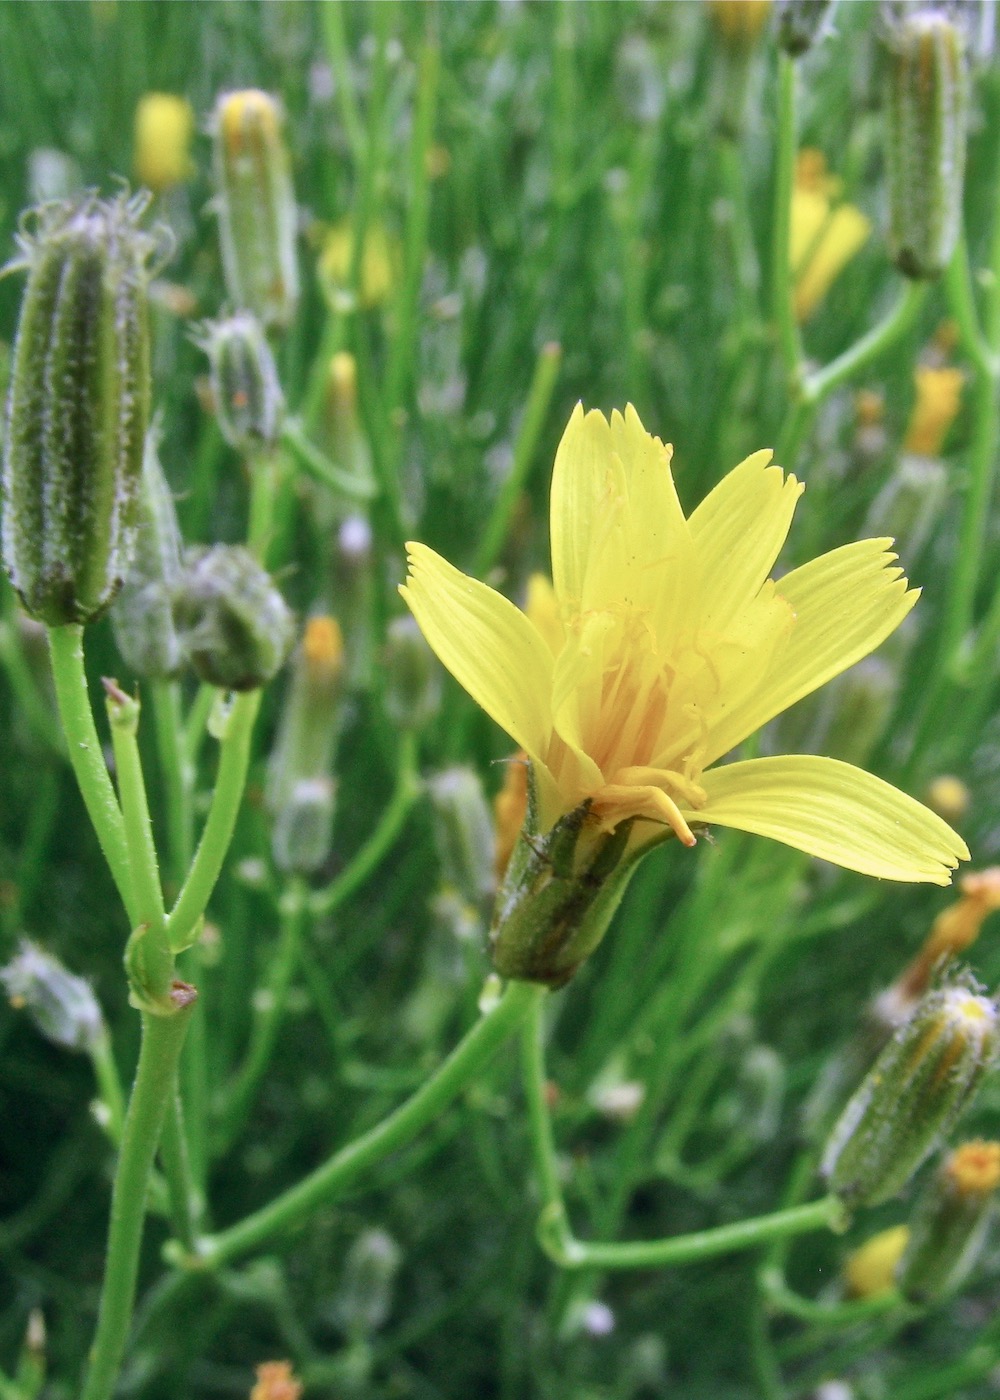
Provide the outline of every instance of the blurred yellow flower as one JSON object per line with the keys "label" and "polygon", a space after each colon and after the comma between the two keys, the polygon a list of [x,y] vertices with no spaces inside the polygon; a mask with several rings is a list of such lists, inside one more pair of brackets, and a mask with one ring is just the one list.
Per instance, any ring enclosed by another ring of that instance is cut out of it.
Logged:
{"label": "blurred yellow flower", "polygon": [[918,365],[914,372],[916,397],[905,436],[904,446],[908,452],[929,457],[939,456],[948,431],[959,410],[964,376],[959,368],[943,366]]}
{"label": "blurred yellow flower", "polygon": [[794,311],[800,323],[810,316],[842,269],[866,242],[871,230],[870,221],[853,204],[837,202],[841,186],[839,180],[827,174],[825,160],[821,152],[808,148],[799,153],[791,206],[790,261],[794,283]]}
{"label": "blurred yellow flower", "polygon": [[695,843],[692,825],[715,823],[765,835],[846,867],[883,878],[948,883],[951,869],[969,852],[944,820],[888,784],[848,764],[819,756],[769,757],[711,767],[774,716],[872,651],[902,620],[915,601],[883,538],[843,546],[788,573],[777,585],[768,578],[788,531],[801,486],[758,451],[731,472],[686,520],[678,501],[670,469],[670,449],[647,433],[632,406],[608,419],[577,406],[557,452],[551,490],[551,541],[554,589],[534,581],[530,617],[492,589],[463,575],[422,543],[409,544],[410,575],[401,591],[432,647],[463,686],[530,756],[537,791],[541,832],[586,802],[605,832],[635,818],[637,845],[672,831],[688,846]]}
{"label": "blurred yellow flower", "polygon": [[710,11],[718,32],[725,42],[737,46],[752,43],[758,38],[767,22],[771,8],[771,0],[711,0]]}
{"label": "blurred yellow flower", "polygon": [[844,1264],[844,1279],[849,1297],[860,1299],[878,1296],[893,1288],[896,1267],[905,1249],[910,1233],[906,1226],[900,1225],[885,1230],[872,1237],[849,1255]]}
{"label": "blurred yellow flower", "polygon": [[[397,280],[398,247],[383,225],[376,223],[366,229],[360,271],[359,304],[367,308],[382,304],[391,296]],[[331,227],[324,236],[318,266],[321,284],[329,300],[334,301],[349,293],[351,268],[354,251],[354,232],[350,223],[345,220]]]}
{"label": "blurred yellow flower", "polygon": [[171,94],[153,92],[143,96],[137,106],[135,120],[134,168],[138,182],[158,194],[188,179],[194,171],[189,151],[195,125],[193,110],[185,98]]}

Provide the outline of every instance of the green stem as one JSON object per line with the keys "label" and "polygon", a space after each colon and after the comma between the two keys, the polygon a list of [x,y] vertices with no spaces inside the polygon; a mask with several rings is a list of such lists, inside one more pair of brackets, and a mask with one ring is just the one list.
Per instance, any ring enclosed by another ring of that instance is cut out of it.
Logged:
{"label": "green stem", "polygon": [[18,708],[39,740],[62,758],[66,756],[66,748],[63,737],[47,702],[38,685],[20,644],[14,620],[0,618],[0,663],[5,671]]}
{"label": "green stem", "polygon": [[170,943],[175,950],[187,946],[198,920],[204,912],[221,870],[232,836],[244,789],[249,762],[252,731],[261,700],[260,689],[239,694],[234,701],[221,745],[217,778],[210,809],[194,860],[177,901],[167,920],[167,930]]}
{"label": "green stem", "polygon": [[193,851],[193,816],[192,797],[194,782],[193,764],[184,752],[180,687],[176,681],[154,681],[150,687],[158,755],[166,799],[170,878],[179,886],[190,863]]}
{"label": "green stem", "polygon": [[404,1104],[383,1121],[338,1152],[293,1187],[244,1220],[214,1236],[201,1240],[194,1264],[214,1268],[252,1251],[272,1236],[288,1231],[322,1206],[339,1197],[344,1190],[389,1155],[406,1145],[442,1112],[478,1075],[536,1002],[544,998],[547,990],[534,984],[512,982],[496,1006],[482,1016],[435,1073]]}
{"label": "green stem", "polygon": [[365,139],[363,125],[354,92],[351,68],[344,25],[344,6],[341,0],[333,0],[320,8],[321,25],[325,48],[336,82],[336,94],[340,109],[340,115],[350,146],[355,170],[363,168],[365,155]]}
{"label": "green stem", "polygon": [[143,1036],[136,1078],[124,1126],[123,1141],[113,1188],[107,1256],[97,1326],[81,1400],[110,1400],[124,1352],[133,1307],[148,1183],[168,1103],[173,1092],[178,1060],[194,995],[192,988],[175,988],[175,1011],[169,1015],[143,1014]]}
{"label": "green stem", "polygon": [[266,556],[273,536],[274,526],[274,509],[278,485],[278,460],[275,452],[269,449],[261,451],[249,459],[247,464],[250,480],[250,496],[247,541],[248,547],[262,563],[266,563]]}
{"label": "green stem", "polygon": [[282,430],[282,441],[312,477],[338,495],[356,501],[370,501],[376,494],[376,487],[370,479],[357,476],[344,470],[335,463],[310,440],[301,421],[297,419],[287,419]]}
{"label": "green stem", "polygon": [[101,1102],[107,1114],[106,1132],[117,1148],[121,1144],[125,1115],[125,1102],[120,1078],[114,1058],[110,1037],[105,1030],[99,1037],[89,1052]]}
{"label": "green stem", "polygon": [[906,281],[891,309],[880,322],[828,365],[806,376],[803,385],[803,393],[806,400],[816,406],[837,388],[848,381],[890,349],[912,326],[927,296],[927,283]]}
{"label": "green stem", "polygon": [[48,630],[53,676],[60,716],[70,758],[82,796],[102,850],[133,927],[141,921],[136,915],[124,822],[110,779],[92,714],[84,666],[83,627],[73,624]]}
{"label": "green stem", "polygon": [[644,1242],[612,1243],[586,1243],[575,1239],[570,1229],[558,1175],[554,1138],[546,1098],[540,1002],[530,1007],[530,1019],[524,1028],[522,1063],[534,1155],[544,1202],[538,1228],[540,1244],[555,1264],[568,1270],[654,1268],[702,1261],[723,1254],[750,1249],[770,1241],[824,1228],[837,1228],[843,1217],[843,1206],[831,1195],[809,1204],[691,1234]]}
{"label": "green stem", "polygon": [[280,898],[281,931],[267,980],[267,1004],[255,1019],[247,1058],[233,1084],[225,1091],[225,1109],[219,1129],[219,1151],[225,1151],[238,1135],[244,1123],[260,1082],[270,1062],[284,1015],[290,986],[298,964],[300,943],[307,904],[307,889],[301,878],[292,878]]}
{"label": "green stem", "polygon": [[846,1300],[830,1303],[819,1302],[799,1295],[786,1286],[781,1271],[764,1270],[759,1273],[760,1286],[772,1311],[790,1316],[802,1321],[833,1328],[847,1327],[906,1305],[896,1289],[888,1289],[871,1297]]}
{"label": "green stem", "polygon": [[562,352],[559,343],[551,342],[543,346],[537,359],[523,419],[516,442],[511,469],[496,499],[471,571],[478,577],[483,577],[495,564],[506,539],[512,517],[534,459],[558,375]]}
{"label": "green stem", "polygon": [[182,752],[184,762],[194,770],[206,731],[207,724],[218,695],[217,688],[202,682],[190,709],[183,729]]}
{"label": "green stem", "polygon": [[798,386],[802,368],[802,348],[794,307],[794,280],[790,260],[791,236],[791,214],[796,152],[796,64],[783,50],[778,53],[778,118],[772,236],[772,251],[770,293],[772,321],[777,331],[780,350],[788,381],[793,390]]}
{"label": "green stem", "polygon": [[364,885],[398,839],[408,814],[422,790],[417,770],[415,736],[409,730],[402,736],[396,786],[375,830],[342,871],[325,889],[315,892],[309,900],[309,912],[316,918],[329,916]]}
{"label": "green stem", "polygon": [[190,1166],[181,1100],[175,1085],[168,1104],[162,1130],[160,1152],[167,1183],[171,1225],[174,1234],[187,1250],[194,1249],[196,1238],[196,1222],[199,1211]]}

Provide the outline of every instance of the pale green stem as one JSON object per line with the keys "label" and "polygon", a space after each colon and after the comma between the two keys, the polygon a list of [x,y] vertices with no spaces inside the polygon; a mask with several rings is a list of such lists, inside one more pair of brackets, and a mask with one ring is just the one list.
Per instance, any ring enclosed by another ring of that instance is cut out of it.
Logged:
{"label": "pale green stem", "polygon": [[136,1077],[129,1105],[112,1195],[109,1238],[97,1327],[80,1400],[111,1400],[124,1351],[133,1308],[148,1185],[168,1103],[174,1090],[176,1071],[191,1003],[183,1001],[193,993],[186,987],[172,1015],[143,1014],[143,1036]]}
{"label": "pale green stem", "polygon": [[778,53],[778,118],[774,199],[772,229],[772,252],[770,290],[772,321],[776,328],[785,372],[792,392],[797,389],[802,369],[802,349],[794,305],[794,279],[790,261],[791,235],[791,211],[794,182],[797,137],[796,126],[796,89],[797,75],[795,61],[782,51]]}
{"label": "pale green stem", "polygon": [[561,359],[561,347],[553,342],[543,346],[537,359],[525,411],[515,446],[511,469],[498,494],[476,555],[472,571],[475,576],[482,577],[493,567],[505,543],[511,519],[533,463],[558,376]]}
{"label": "pale green stem", "polygon": [[177,901],[167,920],[167,929],[171,946],[177,950],[188,945],[198,920],[202,917],[219,875],[231,840],[243,794],[249,762],[253,726],[260,705],[261,691],[254,690],[239,694],[234,701],[220,749],[219,767],[211,806],[194,860]]}
{"label": "pale green stem", "polygon": [[48,630],[53,676],[60,716],[69,755],[83,799],[106,860],[133,927],[141,921],[136,912],[124,822],[104,759],[91,708],[84,665],[83,627],[72,624]]}
{"label": "pale green stem", "polygon": [[110,1038],[106,1031],[102,1031],[95,1044],[88,1049],[101,1102],[107,1114],[106,1131],[113,1144],[118,1148],[121,1143],[125,1114],[125,1103],[121,1081],[114,1058]]}
{"label": "pale green stem", "polygon": [[516,1029],[532,1006],[546,995],[545,989],[532,984],[517,982],[509,984],[501,1000],[477,1022],[434,1074],[402,1105],[379,1124],[340,1150],[303,1180],[242,1221],[216,1235],[201,1240],[195,1259],[187,1261],[194,1267],[216,1267],[248,1253],[275,1236],[286,1233],[318,1209],[339,1198],[344,1191],[383,1160],[409,1143],[479,1076],[487,1063]]}
{"label": "pale green stem", "polygon": [[417,771],[415,735],[408,731],[401,738],[396,787],[374,831],[343,870],[327,887],[312,894],[309,901],[309,912],[316,918],[327,917],[362,887],[398,839],[408,815],[422,789]]}

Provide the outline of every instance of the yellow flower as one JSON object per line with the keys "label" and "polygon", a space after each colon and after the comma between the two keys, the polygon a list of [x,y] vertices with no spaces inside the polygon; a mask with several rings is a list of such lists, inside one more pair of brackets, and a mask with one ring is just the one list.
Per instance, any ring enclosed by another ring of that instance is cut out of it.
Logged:
{"label": "yellow flower", "polygon": [[839,180],[828,175],[822,153],[806,147],[799,154],[791,206],[790,263],[795,284],[794,309],[798,321],[806,320],[825,295],[834,280],[846,264],[861,248],[870,234],[871,223],[861,211],[849,203],[837,203],[841,186]]}
{"label": "yellow flower", "polygon": [[[359,300],[362,307],[369,308],[385,302],[391,295],[397,279],[398,247],[383,225],[375,222],[366,230],[361,258]],[[329,229],[324,237],[319,262],[320,283],[328,299],[334,302],[349,291],[349,282],[354,251],[354,231],[348,221],[342,221]]]}
{"label": "yellow flower", "polygon": [[909,1234],[907,1226],[899,1225],[885,1230],[870,1238],[847,1257],[844,1266],[844,1279],[849,1297],[859,1299],[876,1297],[894,1288],[896,1267],[907,1245]]}
{"label": "yellow flower", "polygon": [[138,181],[157,193],[183,182],[194,172],[189,150],[194,130],[194,113],[189,103],[182,97],[164,93],[148,93],[141,98],[136,109],[134,166]]}
{"label": "yellow flower", "polygon": [[907,451],[927,457],[939,456],[948,431],[959,410],[964,377],[961,369],[945,366],[919,365],[914,372],[916,398],[908,425],[904,444]]}
{"label": "yellow flower", "polygon": [[471,695],[531,757],[537,791],[540,832],[586,802],[605,832],[636,818],[632,841],[646,844],[672,831],[688,846],[695,843],[692,825],[716,823],[771,837],[819,857],[877,877],[946,884],[966,845],[941,818],[881,780],[843,762],[816,756],[770,757],[712,766],[773,717],[872,651],[903,619],[915,601],[883,538],[845,545],[794,570],[776,584],[767,578],[786,537],[801,486],[757,451],[724,479],[686,520],[670,472],[670,450],[646,432],[632,406],[610,418],[576,407],[557,452],[551,490],[551,542],[556,620],[534,592],[533,613],[549,619],[542,630],[499,593],[464,575],[423,544],[409,544],[410,575],[401,591],[433,649]]}

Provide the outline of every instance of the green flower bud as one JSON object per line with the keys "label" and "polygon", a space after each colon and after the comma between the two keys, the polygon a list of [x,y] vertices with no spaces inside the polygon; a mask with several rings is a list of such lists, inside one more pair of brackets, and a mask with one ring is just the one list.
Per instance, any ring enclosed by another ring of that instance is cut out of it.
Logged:
{"label": "green flower bud", "polygon": [[494,830],[490,812],[479,777],[470,767],[452,767],[432,777],[427,786],[433,809],[436,844],[446,884],[458,891],[474,909],[488,910],[495,892],[494,863]]}
{"label": "green flower bud", "polygon": [[320,867],[330,852],[336,788],[330,774],[340,723],[340,702],[344,664],[342,636],[336,620],[326,615],[309,619],[301,645],[296,654],[291,681],[268,774],[267,803],[275,818],[272,847],[276,864],[282,870],[309,873]]}
{"label": "green flower bud", "polygon": [[300,291],[295,245],[297,214],[288,154],[282,133],[283,113],[277,99],[257,89],[223,94],[217,102],[213,122],[216,199],[225,279],[229,297],[237,307],[254,312],[267,328],[285,329],[292,320]]}
{"label": "green flower bud", "polygon": [[133,550],[138,486],[148,414],[149,364],[146,288],[157,240],[137,227],[147,202],[142,198],[102,201],[91,195],[79,202],[41,207],[19,237],[21,256],[14,265],[27,268],[28,278],[17,332],[7,410],[3,473],[2,559],[28,614],[50,626],[88,622],[106,609],[123,581]]}
{"label": "green flower bud", "polygon": [[792,57],[799,57],[815,45],[826,30],[836,0],[777,0],[777,37],[779,46]]}
{"label": "green flower bud", "polygon": [[997,1009],[992,1001],[960,984],[930,992],[887,1044],[836,1124],[824,1152],[822,1170],[831,1188],[849,1207],[878,1204],[897,1194],[956,1121],[1000,1049]]}
{"label": "green flower bud", "polygon": [[497,896],[490,933],[492,962],[502,977],[535,982],[557,988],[565,984],[601,941],[619,904],[638,859],[635,853],[627,851],[633,820],[622,821],[611,834],[600,831],[587,802],[560,818],[546,835],[536,835],[536,802],[533,777],[529,783],[528,815],[507,867]]}
{"label": "green flower bud", "polygon": [[390,719],[402,728],[418,729],[436,714],[440,701],[440,673],[437,661],[413,617],[405,616],[393,620],[389,627],[384,651],[385,691],[385,706]]}
{"label": "green flower bud", "polygon": [[903,567],[909,571],[914,568],[943,510],[948,490],[948,472],[940,461],[920,456],[904,455],[868,509],[862,534],[866,537],[891,536]]}
{"label": "green flower bud", "polygon": [[329,856],[332,844],[332,829],[335,810],[336,786],[332,778],[325,776],[295,780],[285,801],[276,813],[272,837],[272,851],[276,866],[283,872],[309,874],[319,869]]}
{"label": "green flower bud", "polygon": [[196,340],[209,357],[212,389],[219,426],[227,442],[242,453],[248,454],[276,444],[280,436],[284,413],[284,399],[274,358],[260,323],[251,313],[239,312],[232,316],[203,326]]}
{"label": "green flower bud", "polygon": [[54,1043],[75,1050],[90,1052],[103,1040],[105,1029],[102,1014],[90,984],[85,980],[70,973],[57,959],[29,941],[23,939],[18,953],[12,961],[0,970],[0,977],[12,1006],[26,1010],[41,1034]]}
{"label": "green flower bud", "polygon": [[147,435],[139,499],[135,558],[110,614],[117,646],[126,664],[137,676],[155,679],[167,678],[177,673],[183,658],[173,619],[173,595],[182,571],[182,544],[173,497],[158,458],[158,430],[154,427]]}
{"label": "green flower bud", "polygon": [[910,1226],[907,1246],[897,1270],[897,1283],[904,1296],[913,1303],[926,1304],[952,1291],[963,1282],[979,1258],[993,1211],[994,1196],[1000,1181],[1000,1143],[975,1141],[964,1144],[952,1152],[920,1197]]}
{"label": "green flower bud", "polygon": [[221,688],[240,691],[258,688],[271,680],[285,661],[294,636],[293,616],[267,573],[244,547],[218,545],[187,551],[185,567],[174,597],[174,622],[180,635],[184,654],[201,680]]}
{"label": "green flower bud", "polygon": [[927,4],[899,9],[889,31],[890,57],[888,87],[887,154],[890,206],[890,246],[897,268],[909,278],[933,278],[940,274],[949,263],[959,231],[966,152],[967,83],[961,31],[946,10]]}

